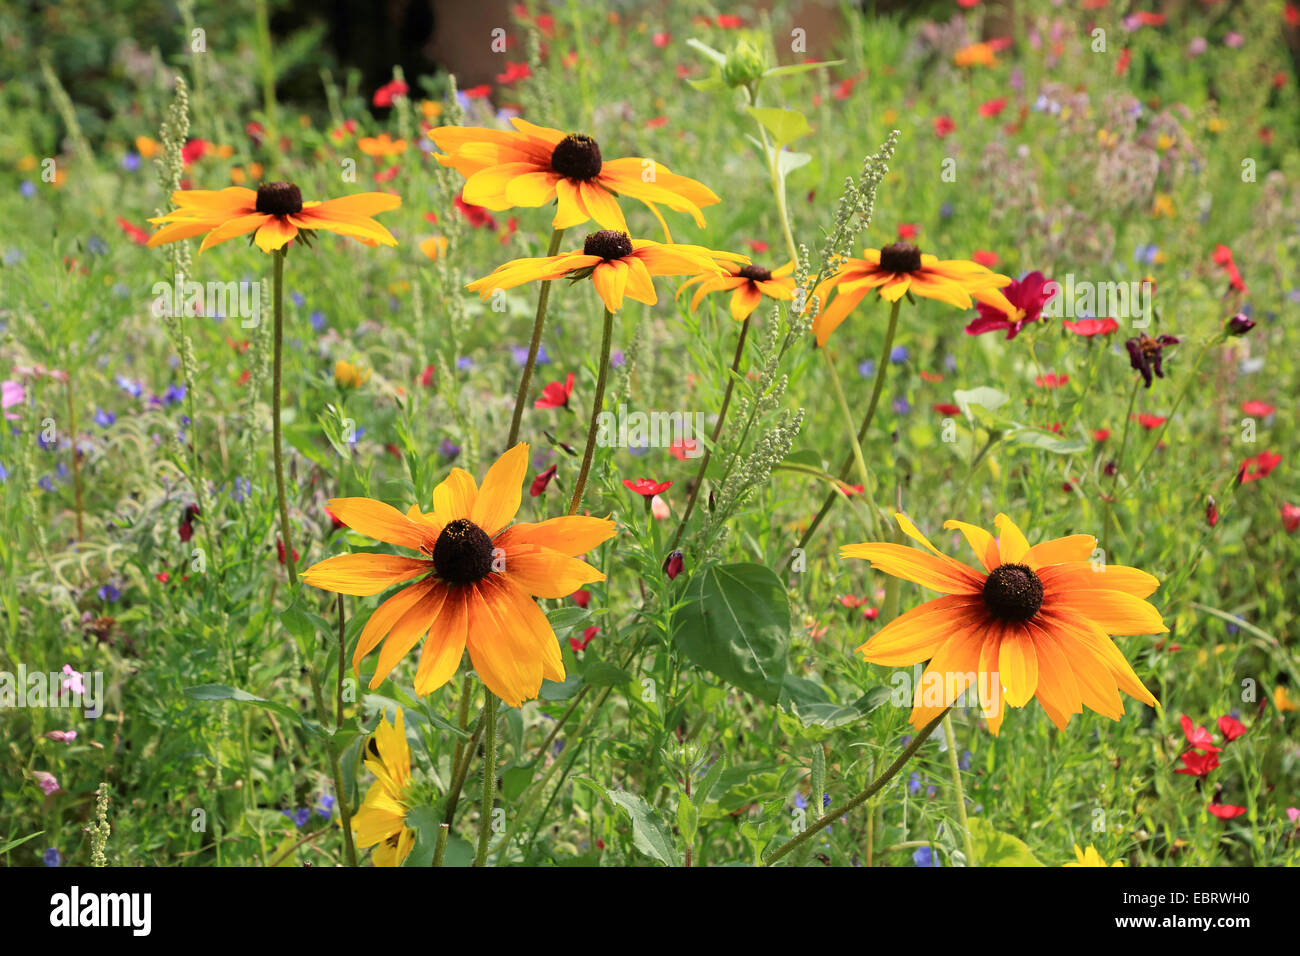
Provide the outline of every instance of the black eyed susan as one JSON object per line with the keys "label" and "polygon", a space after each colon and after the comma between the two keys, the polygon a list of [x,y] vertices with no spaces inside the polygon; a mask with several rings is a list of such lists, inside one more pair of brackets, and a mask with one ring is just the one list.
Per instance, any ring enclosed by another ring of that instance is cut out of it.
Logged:
{"label": "black eyed susan", "polygon": [[365,765],[377,778],[367,792],[363,802],[351,821],[360,848],[375,846],[371,861],[377,866],[401,866],[415,844],[415,832],[404,823],[410,807],[408,795],[411,771],[410,750],[405,734],[402,708],[396,709],[395,723],[390,724],[385,716],[367,742],[364,753]]}
{"label": "black eyed susan", "polygon": [[464,201],[496,211],[517,207],[540,207],[553,200],[558,204],[552,226],[559,231],[594,219],[604,229],[627,231],[626,221],[615,197],[620,194],[642,201],[658,215],[656,204],[690,214],[701,228],[706,223],[700,208],[720,202],[719,197],[698,181],[676,174],[650,159],[631,157],[606,161],[597,142],[590,136],[541,127],[514,117],[514,131],[452,126],[436,128],[428,135],[444,154],[435,154],[439,162],[465,175]]}
{"label": "black eyed susan", "polygon": [[790,301],[794,295],[793,263],[789,262],[774,271],[761,266],[724,260],[716,264],[725,272],[720,276],[714,271],[689,279],[678,291],[679,295],[693,285],[697,285],[690,304],[692,312],[696,310],[706,294],[717,291],[731,290],[730,311],[735,321],[742,321],[750,316],[760,303],[764,295],[776,300]]}
{"label": "black eyed susan", "polygon": [[400,197],[386,193],[365,193],[324,201],[304,201],[298,185],[285,182],[263,183],[256,191],[242,187],[230,187],[219,190],[177,190],[171,197],[177,208],[167,215],[148,220],[155,224],[165,224],[147,240],[149,248],[206,234],[199,252],[220,243],[252,233],[254,243],[267,254],[279,250],[302,233],[326,231],[354,238],[372,246],[379,244],[394,246],[398,243],[387,229],[371,217],[400,207]]}
{"label": "black eyed susan", "polygon": [[659,243],[649,240],[630,238],[626,231],[600,230],[587,236],[582,249],[547,257],[518,259],[504,264],[488,275],[468,284],[467,289],[478,291],[485,300],[497,290],[512,288],[531,281],[547,281],[567,276],[575,280],[590,277],[609,313],[618,312],[625,296],[652,306],[658,301],[651,277],[707,274],[722,275],[724,270],[714,260],[748,262],[746,257],[693,245]]}
{"label": "black eyed susan", "polygon": [[[830,335],[871,290],[878,289],[881,297],[890,303],[897,302],[907,293],[944,302],[962,309],[970,309],[973,300],[1014,315],[1017,310],[999,290],[1012,282],[1010,277],[998,274],[974,262],[965,260],[941,260],[906,242],[897,242],[878,249],[866,249],[861,259],[847,259],[835,274],[819,284],[814,292],[823,307],[812,323],[818,346],[824,346]],[[835,300],[828,303],[828,296],[834,290]]]}
{"label": "black eyed susan", "polygon": [[465,649],[485,686],[512,707],[538,695],[543,678],[561,682],[566,677],[557,638],[534,598],[561,598],[605,576],[576,557],[615,535],[614,521],[586,516],[559,517],[542,522],[510,524],[518,511],[529,458],[529,445],[519,442],[490,467],[480,488],[469,473],[457,467],[435,488],[431,513],[412,506],[405,514],[384,503],[366,498],[330,499],[330,513],[360,534],[418,552],[419,557],[361,553],[331,557],[304,571],[303,580],[320,589],[352,595],[374,595],[396,584],[413,581],[378,606],[361,632],[354,657],[354,671],[364,657],[383,642],[370,688],[377,688],[397,664],[424,638],[415,680],[416,694],[425,695],[444,685],[457,671]]}
{"label": "black eyed susan", "polygon": [[1124,713],[1119,689],[1150,706],[1157,704],[1109,636],[1167,632],[1159,612],[1145,600],[1160,584],[1154,576],[1135,568],[1092,562],[1096,539],[1089,535],[1073,535],[1030,546],[1021,531],[1002,513],[995,518],[1000,537],[964,522],[948,521],[943,527],[963,533],[984,570],[977,570],[939,552],[903,514],[895,514],[902,530],[932,553],[892,543],[864,543],[842,547],[841,557],[867,559],[875,569],[945,594],[902,615],[856,649],[868,661],[888,666],[909,666],[929,660],[916,692],[911,722],[921,728],[975,685],[991,732],[997,734],[1004,716],[1003,701],[1020,708],[1036,697],[1051,720],[1061,729],[1085,706],[1114,720]]}

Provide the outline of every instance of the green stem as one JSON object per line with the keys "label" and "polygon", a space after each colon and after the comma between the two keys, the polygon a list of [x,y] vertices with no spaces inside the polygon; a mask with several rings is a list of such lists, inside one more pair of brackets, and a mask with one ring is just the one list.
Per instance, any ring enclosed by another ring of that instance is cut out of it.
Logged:
{"label": "green stem", "polygon": [[604,315],[602,343],[596,390],[593,400],[592,409],[583,460],[568,512],[569,516],[576,514],[581,503],[593,457],[598,429],[599,418],[602,408],[607,379],[613,331],[613,313],[606,309]]}
{"label": "green stem", "polygon": [[285,564],[291,586],[296,586],[298,581],[290,530],[289,513],[285,489],[282,444],[281,409],[282,360],[283,344],[283,275],[285,252],[283,248],[273,253],[273,295],[274,311],[273,337],[274,349],[273,356],[272,409],[274,466]]}
{"label": "green stem", "polygon": [[1178,395],[1173,406],[1154,441],[1143,458],[1129,483],[1130,487],[1137,483],[1152,455],[1159,446],[1180,405],[1196,379],[1196,374],[1205,355],[1209,350],[1220,339],[1206,342],[1197,356],[1191,370]]}
{"label": "green stem", "polygon": [[956,804],[958,822],[961,832],[967,867],[975,865],[974,854],[965,805],[965,798],[956,746],[956,740],[949,713],[945,712],[942,723],[947,741],[948,760]]}
{"label": "green stem", "polygon": [[[350,866],[356,866],[356,854],[351,826],[351,809],[343,786],[341,759],[331,742],[330,748],[335,774],[336,800],[345,837],[345,852]],[[336,706],[336,733],[342,729],[343,722],[345,667],[345,649],[346,643],[343,595],[338,595],[338,615],[339,631]]]}
{"label": "green stem", "polygon": [[770,853],[762,859],[761,865],[768,866],[776,862],[831,823],[870,800],[878,792],[893,778],[920,748],[947,715],[951,708],[947,708],[922,728],[894,762],[862,792],[841,806],[833,808],[807,827],[799,834]]}
{"label": "green stem", "polygon": [[872,519],[873,527],[879,527],[880,521],[879,514],[871,487],[871,479],[859,441],[854,428],[852,416],[829,350],[821,349],[828,370],[833,392],[846,428],[854,461],[857,467],[859,478],[862,484],[862,494],[866,500]]}
{"label": "green stem", "polygon": [[704,483],[704,479],[713,449],[719,438],[728,412],[750,323],[750,315],[743,321],[717,422],[712,434],[709,447],[705,449],[686,506],[668,550],[674,550],[680,541]]}
{"label": "green stem", "polygon": [[1117,459],[1110,493],[1104,496],[1104,504],[1102,528],[1102,544],[1103,550],[1106,554],[1110,554],[1110,522],[1112,505],[1118,490],[1118,485],[1129,437],[1137,393],[1142,383],[1141,378],[1136,378],[1131,392],[1125,419],[1120,448]]}
{"label": "green stem", "polygon": [[[513,447],[518,439],[522,418],[543,333],[547,311],[552,280],[541,281],[537,307],[527,359],[522,372],[508,440],[507,448]],[[558,251],[564,229],[553,229],[547,256],[554,257]]]}
{"label": "green stem", "polygon": [[492,828],[493,805],[495,800],[497,738],[496,733],[497,711],[497,697],[488,689],[484,711],[484,727],[485,749],[483,770],[484,776],[482,792],[477,852],[474,863],[475,867],[485,867]]}

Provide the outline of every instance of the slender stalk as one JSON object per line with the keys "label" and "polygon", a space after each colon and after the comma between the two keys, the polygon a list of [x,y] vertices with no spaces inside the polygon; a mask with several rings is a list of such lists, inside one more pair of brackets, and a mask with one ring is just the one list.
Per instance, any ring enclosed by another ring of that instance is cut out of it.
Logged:
{"label": "slender stalk", "polygon": [[273,362],[272,407],[274,468],[280,516],[281,536],[290,585],[297,585],[297,574],[290,534],[289,514],[285,489],[283,466],[281,415],[282,355],[283,349],[283,275],[285,252],[283,248],[273,253],[273,298],[274,308],[273,341],[274,345]]}
{"label": "slender stalk", "polygon": [[821,349],[828,370],[833,391],[847,431],[853,457],[857,467],[859,478],[862,484],[862,494],[865,498],[872,517],[872,527],[879,527],[880,523],[879,513],[871,489],[871,477],[858,439],[854,430],[852,416],[829,350]]}
{"label": "slender stalk", "polygon": [[66,383],[66,388],[71,439],[72,471],[74,489],[77,538],[80,543],[84,538],[82,484],[81,486],[77,426],[75,408],[73,397],[73,374],[69,373]]}
{"label": "slender stalk", "polygon": [[762,859],[761,865],[772,865],[828,825],[869,800],[891,780],[920,748],[947,715],[950,707],[922,728],[894,762],[864,790],[844,804],[828,811],[822,817],[806,827],[802,832],[770,853]]}
{"label": "slender stalk", "polygon": [[1112,504],[1118,489],[1118,485],[1129,437],[1137,393],[1143,381],[1139,378],[1135,378],[1127,409],[1120,448],[1117,459],[1110,493],[1105,496],[1102,529],[1103,539],[1102,543],[1104,551],[1109,555],[1110,535],[1110,521]]}
{"label": "slender stalk", "polygon": [[1211,346],[1224,340],[1220,337],[1208,342],[1202,347],[1195,360],[1189,374],[1160,430],[1144,456],[1129,483],[1130,487],[1136,483],[1143,473],[1151,457],[1159,446],[1169,426],[1196,378],[1201,362]]}
{"label": "slender stalk", "polygon": [[[346,798],[342,782],[341,764],[332,737],[325,744],[337,801],[339,805],[341,819],[346,810]],[[308,676],[313,696],[322,726],[328,723],[328,710],[323,697],[320,678],[313,663],[308,658],[307,663]],[[349,814],[348,821],[343,827],[344,833],[345,857],[348,866],[356,867],[357,863],[355,846],[351,830]]]}
{"label": "slender stalk", "polygon": [[966,866],[975,866],[972,838],[971,840],[965,804],[964,788],[961,779],[961,773],[956,748],[956,741],[949,712],[945,712],[942,723],[947,742],[948,763],[953,785],[954,795],[956,803],[958,823],[960,827],[966,859]]}
{"label": "slender stalk", "polygon": [[[543,333],[546,318],[552,280],[547,280],[540,283],[537,308],[533,327],[528,356],[522,372],[508,440],[507,448],[514,446],[518,439],[524,409]],[[553,229],[547,256],[552,257],[557,254],[564,229]]]}
{"label": "slender stalk", "polygon": [[484,711],[485,749],[483,772],[484,776],[482,793],[477,852],[474,863],[475,867],[485,867],[491,833],[496,777],[496,731],[497,711],[495,695],[487,691]]}
{"label": "slender stalk", "polygon": [[668,550],[673,551],[680,541],[697,501],[711,457],[713,447],[719,439],[729,408],[750,323],[751,316],[747,316],[743,321],[717,422],[712,434],[709,447],[705,449],[686,506]]}
{"label": "slender stalk", "polygon": [[[877,409],[883,389],[884,379],[895,337],[902,299],[892,305],[880,359],[876,368],[871,396],[861,424],[856,434],[859,445],[864,441]],[[833,490],[827,497],[818,513],[800,539],[797,549],[804,549],[841,494]],[[839,477],[841,481],[847,480],[855,459],[851,454],[846,457],[840,468]],[[787,567],[794,561],[792,556],[787,563]]]}
{"label": "slender stalk", "polygon": [[438,828],[438,832],[435,844],[435,850],[432,865],[435,867],[441,867],[443,863],[445,852],[450,830],[449,824],[445,823],[441,823]]}
{"label": "slender stalk", "polygon": [[609,310],[605,308],[604,317],[602,345],[596,390],[593,400],[592,409],[583,460],[569,508],[568,515],[576,514],[581,503],[594,454],[599,418],[602,408],[607,379],[611,348],[614,316]]}

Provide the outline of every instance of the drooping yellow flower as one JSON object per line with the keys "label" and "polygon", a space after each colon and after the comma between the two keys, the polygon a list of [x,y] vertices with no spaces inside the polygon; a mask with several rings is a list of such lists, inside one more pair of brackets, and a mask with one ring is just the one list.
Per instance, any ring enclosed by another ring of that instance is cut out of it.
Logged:
{"label": "drooping yellow flower", "polygon": [[[1108,866],[1097,850],[1090,844],[1084,851],[1075,843],[1074,850],[1077,861],[1064,863],[1062,867],[1104,867]],[[1113,864],[1108,864],[1113,867],[1124,867],[1123,860],[1118,860]]]}
{"label": "drooping yellow flower", "polygon": [[699,227],[706,224],[700,208],[720,202],[719,197],[701,183],[673,173],[653,160],[635,157],[604,161],[599,145],[589,136],[536,126],[516,117],[511,120],[515,131],[449,126],[433,129],[428,135],[444,153],[435,155],[439,162],[466,176],[463,201],[498,211],[516,207],[539,207],[553,200],[558,202],[553,228],[566,229],[594,219],[603,229],[628,231],[616,194],[640,200],[657,213],[656,204],[691,214]]}
{"label": "drooping yellow flower", "polygon": [[400,207],[401,197],[386,193],[363,193],[326,201],[303,201],[299,187],[286,181],[262,184],[257,190],[234,186],[218,190],[178,190],[170,196],[178,208],[165,216],[149,219],[151,223],[166,224],[150,237],[147,246],[152,247],[205,234],[200,252],[220,243],[252,233],[257,246],[268,253],[281,249],[302,231],[327,231],[357,239],[371,246],[381,243],[395,247],[397,241],[387,229],[370,217]]}
{"label": "drooping yellow flower", "polygon": [[693,245],[659,243],[649,240],[630,238],[626,232],[603,230],[587,235],[582,249],[547,257],[518,259],[504,264],[488,275],[468,284],[467,288],[487,299],[497,290],[507,289],[532,281],[553,280],[567,275],[573,278],[590,277],[609,312],[618,312],[625,296],[652,306],[658,301],[651,277],[708,274],[723,275],[723,269],[714,260],[749,261],[746,257]]}
{"label": "drooping yellow flower", "polygon": [[[974,300],[1014,314],[1016,309],[999,290],[1012,282],[1011,278],[994,272],[974,262],[963,260],[940,260],[901,240],[880,249],[866,249],[862,259],[848,259],[834,275],[820,283],[813,292],[823,307],[814,320],[812,329],[819,346],[824,346],[834,330],[872,289],[879,289],[880,297],[895,303],[907,293],[941,301],[962,309],[970,309]],[[835,291],[835,301],[828,303],[828,294]]]}
{"label": "drooping yellow flower", "polygon": [[983,568],[982,572],[940,553],[903,514],[895,514],[902,530],[932,553],[893,543],[864,543],[842,547],[841,557],[867,559],[875,569],[945,594],[902,615],[856,649],[867,661],[888,666],[907,666],[929,661],[915,694],[911,723],[923,727],[969,689],[976,689],[991,732],[997,735],[1004,717],[1004,702],[1019,708],[1036,698],[1051,720],[1061,729],[1085,706],[1116,721],[1125,711],[1118,690],[1154,707],[1156,702],[1109,636],[1167,632],[1159,611],[1144,599],[1160,585],[1154,576],[1134,568],[1091,561],[1097,539],[1083,534],[1045,541],[1031,547],[1018,527],[1004,514],[996,515],[997,539],[983,528],[957,521],[945,521],[944,528],[962,532]]}
{"label": "drooping yellow flower", "polygon": [[370,369],[361,367],[345,360],[340,360],[335,363],[334,374],[336,384],[341,388],[356,388],[368,381],[372,373]]}
{"label": "drooping yellow flower", "polygon": [[404,823],[410,807],[407,791],[410,783],[410,750],[405,734],[402,708],[396,708],[395,724],[390,724],[385,715],[367,742],[365,750],[365,765],[377,778],[368,791],[360,807],[351,820],[358,848],[376,846],[371,861],[377,866],[401,866],[415,844],[415,832]]}
{"label": "drooping yellow flower", "polygon": [[432,512],[413,506],[404,514],[385,503],[365,498],[330,499],[329,510],[341,522],[367,537],[420,552],[418,558],[372,553],[344,554],[321,561],[303,573],[304,582],[327,591],[361,596],[377,594],[396,584],[413,581],[378,606],[361,632],[353,661],[356,672],[362,659],[383,642],[370,688],[377,688],[401,660],[424,638],[415,680],[416,694],[428,695],[453,677],[467,648],[475,670],[489,690],[512,707],[538,695],[543,678],[558,681],[566,679],[560,649],[552,627],[534,599],[564,597],[588,584],[604,580],[603,574],[577,558],[615,534],[613,521],[587,516],[558,517],[539,523],[518,523],[507,527],[517,513],[529,460],[527,443],[518,443],[490,467],[480,488],[470,474],[456,467],[434,490]]}
{"label": "drooping yellow flower", "polygon": [[750,264],[724,261],[717,263],[726,274],[720,275],[713,271],[694,277],[682,285],[678,291],[678,297],[689,287],[698,283],[690,304],[693,313],[706,294],[721,290],[733,290],[730,302],[730,311],[734,320],[742,321],[750,316],[760,303],[764,295],[776,300],[792,300],[794,291],[793,264],[789,262],[774,271]]}

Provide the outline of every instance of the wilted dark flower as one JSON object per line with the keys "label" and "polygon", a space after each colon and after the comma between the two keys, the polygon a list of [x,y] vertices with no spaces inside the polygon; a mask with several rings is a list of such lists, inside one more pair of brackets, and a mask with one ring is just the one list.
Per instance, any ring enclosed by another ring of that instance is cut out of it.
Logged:
{"label": "wilted dark flower", "polygon": [[1240,336],[1244,335],[1254,328],[1256,323],[1244,313],[1237,313],[1227,322],[1225,327],[1227,334],[1234,336]]}
{"label": "wilted dark flower", "polygon": [[1162,364],[1164,347],[1181,343],[1179,338],[1168,335],[1161,335],[1156,339],[1141,333],[1138,337],[1127,339],[1126,344],[1132,368],[1142,375],[1146,389],[1153,385],[1153,376],[1163,378]]}
{"label": "wilted dark flower", "polygon": [[663,567],[664,571],[670,579],[674,579],[681,573],[684,568],[684,557],[681,551],[674,551],[668,555]]}

